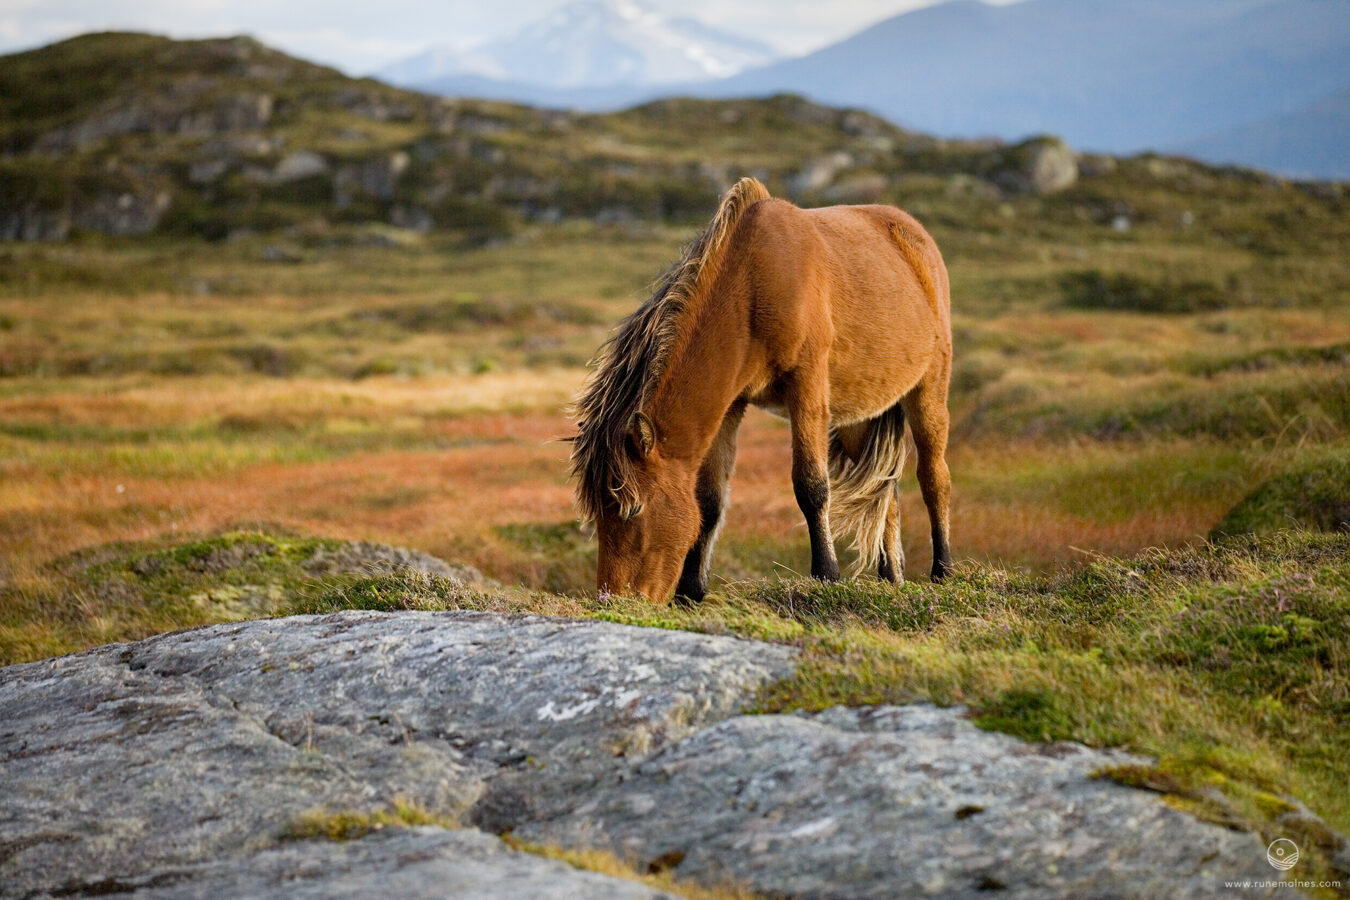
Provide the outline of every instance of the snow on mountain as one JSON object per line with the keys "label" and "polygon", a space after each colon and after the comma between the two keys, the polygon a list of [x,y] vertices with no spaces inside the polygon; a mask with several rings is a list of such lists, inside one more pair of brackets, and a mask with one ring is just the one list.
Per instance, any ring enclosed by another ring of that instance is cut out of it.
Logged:
{"label": "snow on mountain", "polygon": [[748,68],[769,64],[778,58],[774,50],[761,42],[722,31],[689,18],[668,16],[641,0],[575,0],[509,36],[466,50],[436,47],[382,69],[376,77],[401,86],[420,87],[448,78],[470,77],[564,89],[628,84],[656,85],[706,81],[728,77]]}

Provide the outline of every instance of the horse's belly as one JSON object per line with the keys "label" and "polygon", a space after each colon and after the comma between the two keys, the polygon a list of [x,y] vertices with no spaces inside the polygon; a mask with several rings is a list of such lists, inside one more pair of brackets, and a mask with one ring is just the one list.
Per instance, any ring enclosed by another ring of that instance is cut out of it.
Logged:
{"label": "horse's belly", "polygon": [[[884,412],[897,402],[901,394],[891,395],[891,392],[878,392],[873,395],[871,402],[858,402],[857,398],[848,401],[831,404],[831,427],[838,427],[872,419]],[[782,400],[771,396],[760,395],[747,398],[757,407],[777,418],[790,421],[790,414],[787,406]]]}
{"label": "horse's belly", "polygon": [[[932,363],[935,346],[926,353],[915,353],[911,346],[898,350],[892,347],[880,352],[875,348],[858,352],[832,353],[829,366],[830,425],[837,427],[873,419],[888,410],[915,386]],[[777,380],[752,387],[742,396],[751,403],[778,418],[790,419],[788,390],[785,382]]]}

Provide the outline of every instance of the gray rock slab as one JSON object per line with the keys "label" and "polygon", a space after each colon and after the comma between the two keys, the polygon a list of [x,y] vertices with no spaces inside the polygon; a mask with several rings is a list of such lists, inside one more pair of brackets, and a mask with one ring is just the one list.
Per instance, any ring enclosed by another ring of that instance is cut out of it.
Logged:
{"label": "gray rock slab", "polygon": [[490,785],[531,779],[567,794],[582,790],[632,755],[643,756],[734,713],[754,688],[791,672],[792,649],[736,639],[584,621],[460,612],[406,613],[345,612],[208,627],[0,670],[0,894],[22,894],[153,874],[166,868],[252,853],[273,846],[302,813],[315,808],[372,809],[406,798],[447,816],[476,820],[480,805],[498,817],[530,812],[529,791],[503,791],[509,801],[484,802]]}
{"label": "gray rock slab", "polygon": [[[465,612],[352,612],[214,626],[0,670],[0,896],[140,894],[153,897],[368,895],[654,897],[647,888],[515,852],[491,834],[509,827],[524,839],[609,850],[641,868],[658,859],[694,881],[741,884],[766,895],[855,898],[910,896],[1104,897],[1229,895],[1225,880],[1274,878],[1257,838],[1199,821],[1168,807],[1158,796],[1089,777],[1101,767],[1148,760],[1073,744],[1034,745],[974,727],[959,710],[927,706],[833,709],[812,715],[744,716],[738,711],[756,687],[792,673],[794,649],[724,637],[584,621]],[[407,801],[474,829],[390,827],[346,843],[288,836],[305,812],[378,809]]]}
{"label": "gray rock slab", "polygon": [[513,850],[497,838],[472,830],[452,831],[426,826],[412,829],[389,829],[347,842],[311,841],[289,842],[240,858],[160,871],[137,878],[88,883],[80,893],[151,900],[215,900],[246,897],[341,898],[397,897],[406,900],[453,898],[468,900],[574,900],[678,900],[672,895],[639,884],[571,867],[565,863]]}
{"label": "gray rock slab", "polygon": [[519,829],[523,837],[562,843],[598,845],[635,861],[680,858],[680,876],[742,883],[768,895],[843,898],[944,897],[1068,897],[1131,898],[1231,896],[1223,881],[1246,878],[1268,881],[1279,875],[1265,863],[1265,848],[1251,835],[1204,823],[1164,805],[1156,795],[1088,777],[1102,767],[1149,760],[1069,743],[1041,745],[978,729],[957,710],[921,705],[854,710],[837,708],[812,716],[739,716],[711,726],[637,764],[560,816]]}

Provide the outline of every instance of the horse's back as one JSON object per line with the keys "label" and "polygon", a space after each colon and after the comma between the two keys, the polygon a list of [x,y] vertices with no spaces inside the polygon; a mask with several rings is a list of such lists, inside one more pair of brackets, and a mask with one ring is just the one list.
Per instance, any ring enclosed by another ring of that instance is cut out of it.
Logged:
{"label": "horse's back", "polygon": [[[794,292],[825,294],[830,301],[863,303],[873,314],[905,302],[913,292],[945,294],[945,267],[935,241],[918,220],[898,207],[883,205],[835,206],[803,210],[786,201],[774,199],[759,202],[750,209],[739,249],[749,258],[759,286],[772,295],[789,295]],[[945,308],[948,298],[922,296],[930,308],[934,298]]]}

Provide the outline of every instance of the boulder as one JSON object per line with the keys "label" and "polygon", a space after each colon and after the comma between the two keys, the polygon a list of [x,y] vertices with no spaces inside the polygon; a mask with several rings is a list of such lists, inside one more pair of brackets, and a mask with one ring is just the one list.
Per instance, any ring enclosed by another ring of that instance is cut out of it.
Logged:
{"label": "boulder", "polygon": [[285,156],[276,166],[271,175],[271,179],[278,184],[326,174],[329,170],[329,165],[323,156],[314,152],[301,150],[293,152]]}
{"label": "boulder", "polygon": [[156,228],[172,204],[172,195],[169,190],[153,189],[133,191],[111,191],[98,194],[91,201],[76,210],[73,219],[75,227],[88,231],[120,236],[138,236],[148,234]]}
{"label": "boulder", "polygon": [[862,173],[854,176],[847,177],[828,187],[822,195],[827,202],[849,204],[867,204],[881,201],[888,186],[886,177],[877,173]]}
{"label": "boulder", "polygon": [[836,152],[811,161],[798,171],[785,179],[785,186],[791,196],[798,197],[820,191],[830,185],[840,173],[854,164],[852,156],[843,152]]}
{"label": "boulder", "polygon": [[1078,181],[1079,171],[1077,155],[1061,139],[1050,137],[1036,137],[1004,150],[1002,165],[994,175],[994,181],[1005,189],[1015,193],[1042,195],[1058,192],[1073,186]]}
{"label": "boulder", "polygon": [[363,541],[340,542],[333,549],[319,548],[301,565],[308,574],[318,577],[337,574],[356,573],[371,575],[411,572],[423,573],[466,583],[483,584],[487,582],[482,573],[472,567],[449,563],[437,557],[413,549]]}
{"label": "boulder", "polygon": [[410,156],[405,152],[399,151],[394,153],[359,162],[345,164],[338,169],[334,181],[334,202],[340,209],[348,206],[361,196],[382,201],[394,200],[398,183],[410,164]]}

